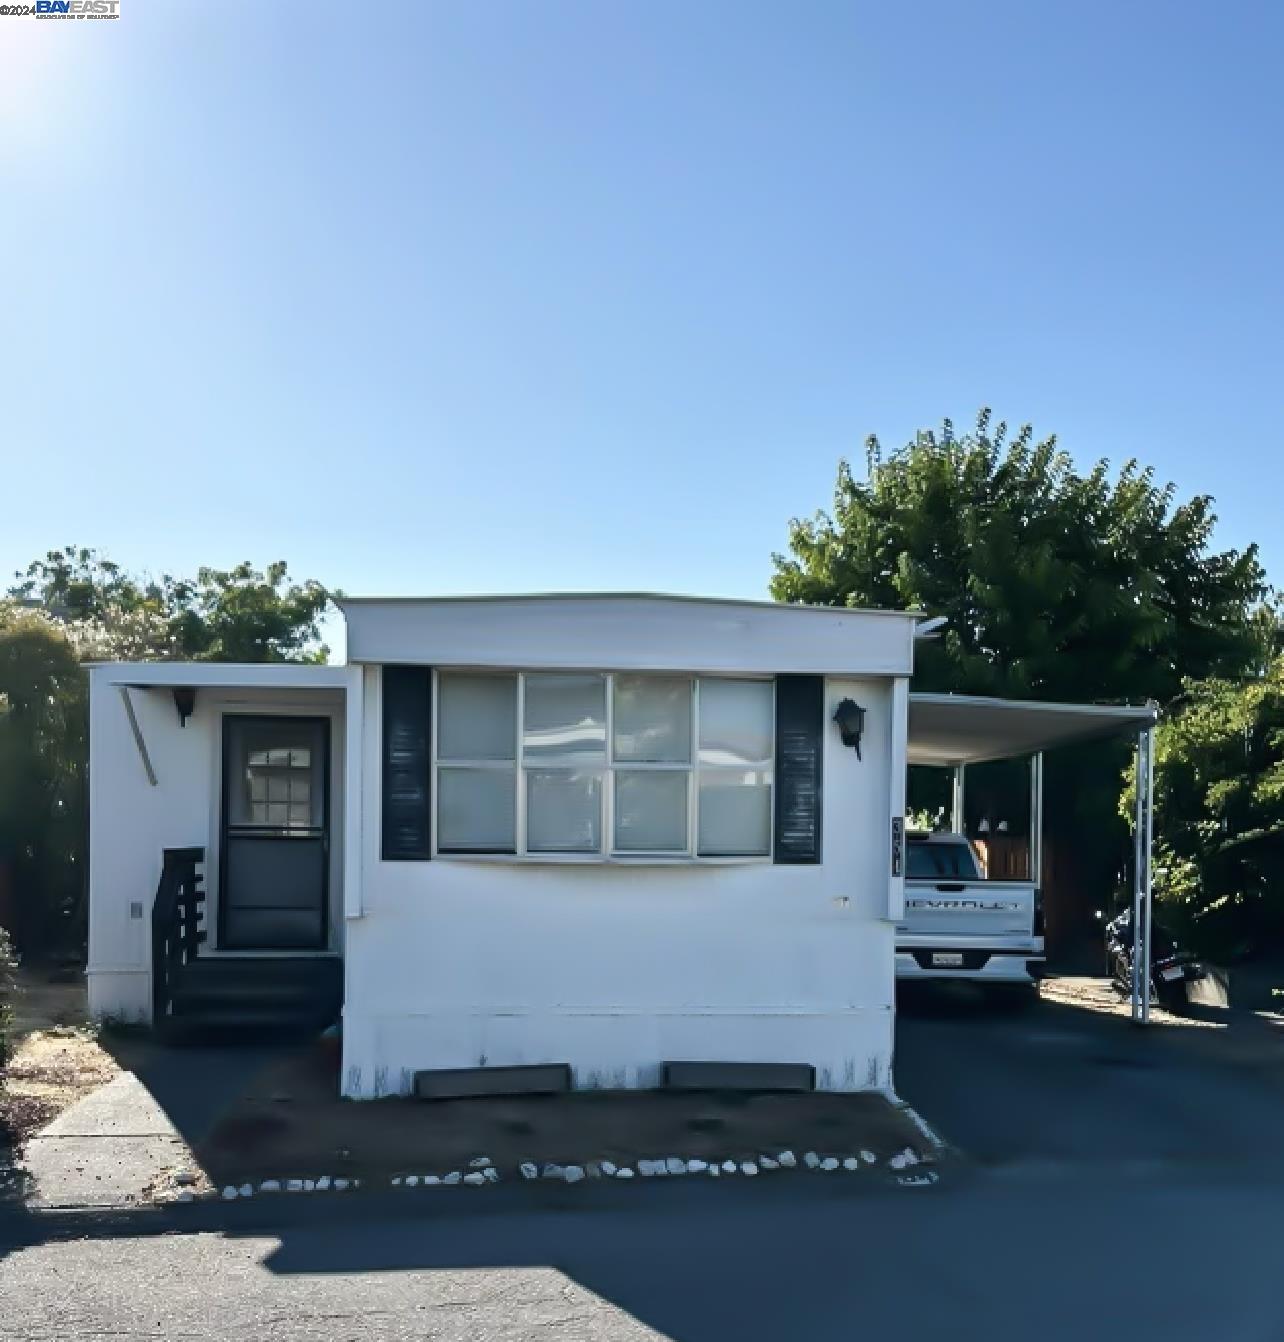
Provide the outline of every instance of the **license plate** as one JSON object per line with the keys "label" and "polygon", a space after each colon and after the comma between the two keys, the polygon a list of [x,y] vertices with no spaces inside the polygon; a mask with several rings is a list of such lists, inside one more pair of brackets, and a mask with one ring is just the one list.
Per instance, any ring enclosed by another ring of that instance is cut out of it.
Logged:
{"label": "license plate", "polygon": [[1179,966],[1165,968],[1161,970],[1161,977],[1166,981],[1173,981],[1182,979],[1184,976],[1184,969]]}
{"label": "license plate", "polygon": [[963,952],[933,952],[931,958],[932,967],[946,968],[963,967]]}

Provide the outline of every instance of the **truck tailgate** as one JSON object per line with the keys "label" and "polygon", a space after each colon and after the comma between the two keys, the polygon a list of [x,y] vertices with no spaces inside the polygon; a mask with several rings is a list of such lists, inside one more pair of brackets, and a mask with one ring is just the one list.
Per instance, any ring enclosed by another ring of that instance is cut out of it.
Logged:
{"label": "truck tailgate", "polygon": [[1035,921],[1035,888],[1028,882],[907,880],[905,886],[905,914],[898,928],[898,945],[907,936],[918,942],[963,938],[982,944],[1016,936],[1033,937]]}

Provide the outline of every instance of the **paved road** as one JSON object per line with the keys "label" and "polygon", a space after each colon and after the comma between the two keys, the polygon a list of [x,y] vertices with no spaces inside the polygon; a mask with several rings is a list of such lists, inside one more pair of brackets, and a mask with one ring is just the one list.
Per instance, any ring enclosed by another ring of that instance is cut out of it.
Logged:
{"label": "paved road", "polygon": [[219,1233],[144,1236],[127,1223],[78,1241],[51,1235],[48,1223],[12,1231],[24,1238],[0,1265],[0,1338],[46,1339],[98,1336],[227,1339],[671,1338],[687,1342],[747,1342],[873,1336],[1085,1339],[1134,1323],[1154,1338],[1276,1342],[1284,1336],[1284,1294],[1278,1290],[1278,1224],[1284,1184],[1274,1136],[1282,1093],[1270,1072],[1062,1010],[1042,1009],[1020,1017],[909,1015],[901,1022],[899,1084],[954,1141],[971,1145],[979,1159],[937,1189],[875,1192],[818,1177],[711,1186],[684,1182],[552,1190],[539,1206],[519,1187],[477,1194],[464,1215],[409,1202],[295,1202],[288,1226],[263,1204],[228,1210],[279,1219],[268,1228],[241,1221]]}

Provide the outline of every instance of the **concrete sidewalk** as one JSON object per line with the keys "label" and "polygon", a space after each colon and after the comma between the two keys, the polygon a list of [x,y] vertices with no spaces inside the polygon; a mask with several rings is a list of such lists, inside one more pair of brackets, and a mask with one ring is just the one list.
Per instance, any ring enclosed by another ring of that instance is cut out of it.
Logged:
{"label": "concrete sidewalk", "polygon": [[175,1172],[196,1169],[189,1146],[155,1098],[134,1073],[125,1072],[66,1111],[26,1144],[21,1163],[33,1185],[28,1204],[43,1210],[66,1208],[126,1208],[151,1202],[153,1191],[170,1183]]}

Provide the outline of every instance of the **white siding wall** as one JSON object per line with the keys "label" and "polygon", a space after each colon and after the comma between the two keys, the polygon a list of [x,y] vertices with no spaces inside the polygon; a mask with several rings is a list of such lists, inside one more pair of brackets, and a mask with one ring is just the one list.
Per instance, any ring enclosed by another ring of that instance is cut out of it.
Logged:
{"label": "white siding wall", "polygon": [[826,718],[845,695],[869,710],[861,761],[829,725],[824,734],[823,863],[811,867],[751,863],[723,866],[528,865],[441,859],[423,863],[380,860],[380,751],[379,672],[365,669],[360,899],[350,899],[347,931],[343,1090],[353,1098],[408,1091],[416,1068],[570,1061],[579,1087],[651,1085],[665,1059],[795,1061],[815,1064],[822,1088],[848,1090],[889,1085],[893,1015],[893,929],[889,912],[891,778],[904,768],[904,702],[889,677],[826,681]]}
{"label": "white siding wall", "polygon": [[[150,915],[165,848],[196,846],[207,850],[206,881],[211,927],[215,916],[222,713],[227,712],[307,713],[342,718],[342,695],[333,691],[201,688],[194,715],[181,728],[169,687],[129,690],[157,778],[157,786],[150,785],[136,747],[117,682],[139,672],[139,668],[103,666],[91,672],[90,758],[90,816],[89,1003],[91,1014],[144,1022],[151,1018]],[[331,937],[336,947],[342,940],[343,730],[332,732],[332,818]],[[141,902],[142,918],[131,918],[130,904]]]}

